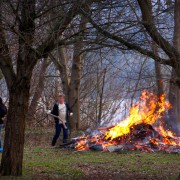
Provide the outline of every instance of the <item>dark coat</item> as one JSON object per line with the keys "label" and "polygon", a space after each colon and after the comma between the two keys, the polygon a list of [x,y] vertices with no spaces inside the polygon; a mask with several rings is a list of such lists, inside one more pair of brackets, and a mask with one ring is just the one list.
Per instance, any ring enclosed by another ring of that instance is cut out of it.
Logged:
{"label": "dark coat", "polygon": [[[59,116],[59,110],[58,103],[55,103],[53,107],[53,111],[52,109],[51,114],[56,115],[54,116]],[[69,120],[69,115],[72,111],[68,104],[66,103],[65,102],[66,108],[66,121],[68,124]],[[59,122],[59,119],[58,118],[54,118],[55,122],[55,123]]]}
{"label": "dark coat", "polygon": [[5,105],[4,104],[0,104],[0,124],[3,124],[3,120],[2,119],[7,113],[7,109]]}

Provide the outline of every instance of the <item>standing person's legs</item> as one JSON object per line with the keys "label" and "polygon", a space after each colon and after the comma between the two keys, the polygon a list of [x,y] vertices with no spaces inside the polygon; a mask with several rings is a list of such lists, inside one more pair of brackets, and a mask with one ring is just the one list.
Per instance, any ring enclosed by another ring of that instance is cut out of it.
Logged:
{"label": "standing person's legs", "polygon": [[[63,124],[62,126],[63,130],[63,143],[67,143],[68,137],[68,128],[64,128]],[[66,125],[67,127],[67,124]]]}
{"label": "standing person's legs", "polygon": [[1,135],[2,132],[3,124],[0,124],[0,150],[2,147],[2,133]]}
{"label": "standing person's legs", "polygon": [[56,142],[60,135],[61,129],[61,125],[58,123],[60,122],[56,123],[55,124],[55,134],[52,141],[52,145],[53,147],[56,143]]}

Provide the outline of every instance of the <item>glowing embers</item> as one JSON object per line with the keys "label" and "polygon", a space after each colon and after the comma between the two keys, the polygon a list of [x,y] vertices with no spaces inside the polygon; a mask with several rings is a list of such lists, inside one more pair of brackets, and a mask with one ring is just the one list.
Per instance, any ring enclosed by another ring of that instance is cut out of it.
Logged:
{"label": "glowing embers", "polygon": [[125,119],[114,126],[106,127],[102,127],[95,131],[97,133],[93,133],[93,135],[82,136],[76,139],[75,144],[75,149],[80,150],[95,150],[110,151],[125,150],[123,149],[130,150],[137,150],[135,149],[146,151],[164,150],[169,149],[173,150],[172,146],[177,149],[176,151],[180,154],[180,141],[178,137],[173,133],[169,130],[165,130],[162,121],[165,115],[165,111],[171,108],[170,103],[165,100],[165,94],[159,97],[156,95],[147,91],[143,91],[138,103],[134,104],[130,109],[130,115]]}

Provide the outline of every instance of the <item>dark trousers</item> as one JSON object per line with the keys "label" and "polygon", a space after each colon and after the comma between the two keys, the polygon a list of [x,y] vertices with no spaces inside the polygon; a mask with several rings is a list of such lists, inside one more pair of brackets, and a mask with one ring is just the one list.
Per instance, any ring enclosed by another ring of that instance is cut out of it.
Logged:
{"label": "dark trousers", "polygon": [[[55,124],[55,134],[52,141],[52,143],[53,147],[56,143],[58,138],[59,138],[61,132],[61,128],[63,131],[63,143],[67,143],[68,135],[68,129],[65,129],[63,125],[64,124],[59,124],[57,121]],[[67,127],[67,124],[66,125]]]}

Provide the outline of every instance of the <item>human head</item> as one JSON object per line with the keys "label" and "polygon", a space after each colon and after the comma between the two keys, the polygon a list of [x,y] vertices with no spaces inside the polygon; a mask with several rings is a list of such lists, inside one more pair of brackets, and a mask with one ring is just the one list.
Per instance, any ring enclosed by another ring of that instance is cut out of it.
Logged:
{"label": "human head", "polygon": [[65,101],[65,96],[62,94],[58,95],[58,96],[57,100],[58,98],[58,103],[63,104]]}

